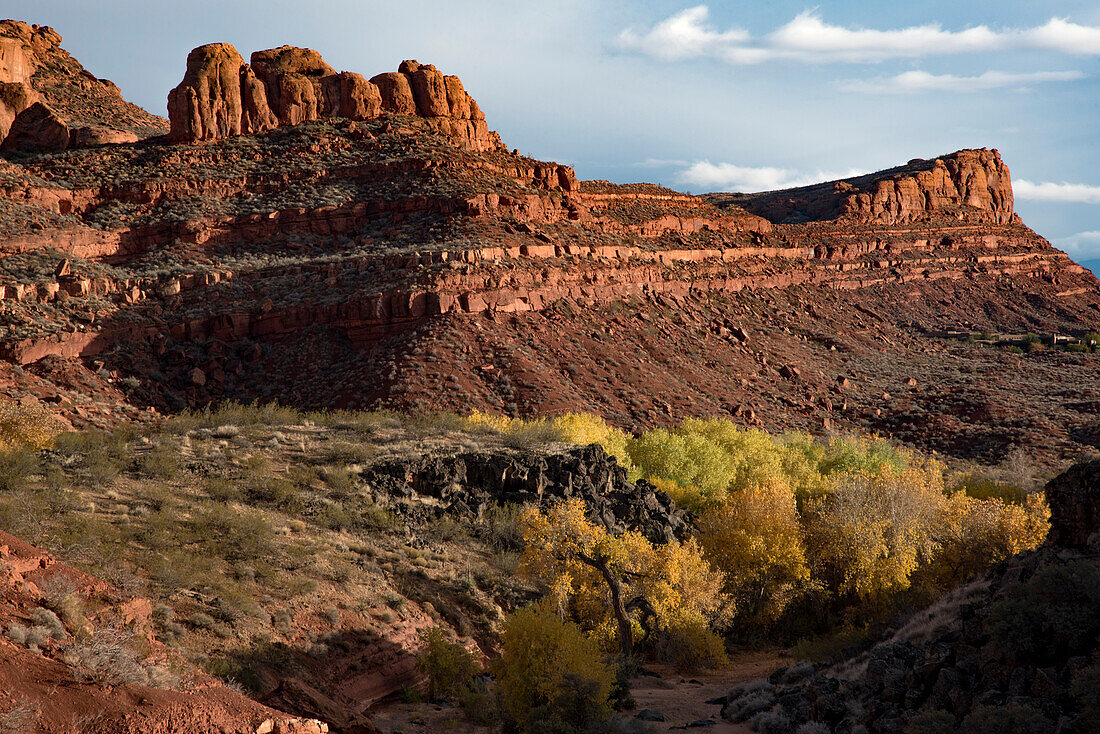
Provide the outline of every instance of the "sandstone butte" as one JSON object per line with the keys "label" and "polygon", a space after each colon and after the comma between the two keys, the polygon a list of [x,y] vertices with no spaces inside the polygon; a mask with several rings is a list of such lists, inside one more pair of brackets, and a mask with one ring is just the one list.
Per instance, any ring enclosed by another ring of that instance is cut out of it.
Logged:
{"label": "sandstone butte", "polygon": [[305,407],[392,407],[413,410],[483,410],[527,414],[589,409],[622,426],[656,425],[684,415],[721,415],[774,430],[870,430],[949,455],[994,462],[1020,450],[1050,463],[1100,442],[1095,410],[1099,359],[1054,349],[1023,354],[986,344],[984,337],[1025,346],[1030,332],[1053,346],[1084,337],[1098,326],[1100,283],[1023,223],[1014,211],[1010,173],[996,150],[963,150],[863,176],[785,191],[692,196],[655,185],[581,181],[570,166],[530,159],[505,147],[459,79],[412,60],[373,78],[334,69],[316,51],[287,46],[254,52],[247,63],[233,46],[216,42],[191,51],[180,84],[168,94],[168,121],[138,110],[63,51],[53,30],[6,20],[0,27],[6,160],[1,162],[0,392],[9,397],[42,401],[75,426],[104,426],[222,400],[275,400]]}

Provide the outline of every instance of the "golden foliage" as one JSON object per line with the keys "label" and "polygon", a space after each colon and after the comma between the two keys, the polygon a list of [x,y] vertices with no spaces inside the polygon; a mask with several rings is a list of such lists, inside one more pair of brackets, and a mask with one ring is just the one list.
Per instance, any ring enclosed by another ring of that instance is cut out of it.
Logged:
{"label": "golden foliage", "polygon": [[934,564],[928,569],[929,582],[943,588],[965,580],[992,564],[1003,560],[1014,554],[1035,548],[1043,542],[1049,530],[1050,510],[1042,494],[1028,494],[1022,502],[1010,502],[997,498],[979,499],[962,492],[957,492],[948,498],[940,533],[941,549]]}
{"label": "golden foliage", "polygon": [[516,611],[505,620],[501,637],[502,655],[492,665],[503,708],[519,722],[524,722],[531,711],[552,704],[558,696],[567,675],[597,683],[597,701],[606,703],[613,677],[610,669],[604,662],[597,647],[576,624],[562,620],[547,604],[537,604]]}
{"label": "golden foliage", "polygon": [[843,474],[835,478],[826,496],[813,503],[809,513],[808,532],[811,554],[821,576],[837,591],[864,599],[909,587],[911,575],[921,563],[930,560],[937,550],[936,533],[945,509],[942,468],[933,461],[923,466],[911,467],[902,472],[886,471],[874,475],[864,472]]}
{"label": "golden foliage", "polygon": [[722,592],[723,578],[704,558],[696,540],[655,545],[635,531],[612,536],[586,518],[584,502],[575,498],[553,505],[545,512],[533,507],[526,508],[520,520],[526,547],[519,566],[522,573],[547,585],[561,612],[570,606],[586,629],[605,628],[612,613],[608,584],[593,567],[580,558],[601,555],[621,580],[624,602],[640,596],[648,600],[657,614],[659,625],[677,620],[689,620],[705,624],[720,620],[728,608],[728,597]]}
{"label": "golden foliage", "polygon": [[799,586],[810,579],[794,493],[780,479],[772,479],[732,493],[726,502],[705,512],[698,521],[698,537],[706,558],[725,574],[726,588],[736,601],[739,613],[773,620],[780,614]]}

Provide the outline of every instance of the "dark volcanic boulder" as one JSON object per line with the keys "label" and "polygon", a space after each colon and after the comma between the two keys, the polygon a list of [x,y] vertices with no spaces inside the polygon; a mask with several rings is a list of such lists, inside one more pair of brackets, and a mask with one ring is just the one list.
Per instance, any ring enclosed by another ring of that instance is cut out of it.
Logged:
{"label": "dark volcanic boulder", "polygon": [[384,460],[374,464],[363,475],[375,491],[401,499],[432,498],[440,501],[449,512],[478,515],[491,503],[544,504],[575,496],[585,501],[590,519],[614,533],[637,529],[653,542],[662,543],[686,536],[691,528],[691,514],[677,507],[670,497],[643,480],[633,483],[628,480],[626,471],[597,444],[556,453],[509,452],[504,450],[471,452],[452,456],[403,457]]}
{"label": "dark volcanic boulder", "polygon": [[1100,459],[1076,464],[1050,481],[1046,487],[1046,494],[1051,510],[1051,529],[1048,542],[1060,546],[1100,551]]}

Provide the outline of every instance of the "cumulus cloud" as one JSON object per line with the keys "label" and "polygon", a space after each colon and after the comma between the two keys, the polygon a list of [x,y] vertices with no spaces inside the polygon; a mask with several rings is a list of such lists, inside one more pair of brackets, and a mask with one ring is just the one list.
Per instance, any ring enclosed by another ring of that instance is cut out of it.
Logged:
{"label": "cumulus cloud", "polygon": [[1015,180],[1013,184],[1014,198],[1025,200],[1072,203],[1100,204],[1100,186],[1075,183],[1059,183],[1045,182],[1037,183],[1026,180]]}
{"label": "cumulus cloud", "polygon": [[711,54],[720,54],[724,48],[744,44],[750,40],[749,32],[734,28],[721,33],[706,24],[710,9],[701,5],[681,11],[658,23],[641,36],[629,28],[620,34],[619,40],[623,47],[643,50],[648,54],[663,60],[677,60]]}
{"label": "cumulus cloud", "polygon": [[839,172],[818,171],[814,173],[806,173],[791,169],[776,167],[748,167],[726,162],[713,163],[705,160],[695,162],[679,173],[677,177],[678,182],[697,190],[741,192],[746,193],[798,187],[817,183],[860,175],[867,172],[853,169],[846,172]]}
{"label": "cumulus cloud", "polygon": [[779,59],[813,62],[873,62],[887,59],[1004,50],[1038,49],[1083,56],[1100,55],[1100,27],[1078,25],[1062,18],[1053,18],[1043,25],[1025,29],[994,29],[982,24],[958,31],[946,30],[936,23],[890,30],[845,27],[826,23],[815,10],[803,11],[786,24],[759,38],[740,28],[721,30],[709,23],[709,6],[699,5],[679,12],[647,29],[626,28],[619,35],[615,43],[620,49],[670,61],[704,57],[714,58],[736,64],[752,64]]}
{"label": "cumulus cloud", "polygon": [[1075,81],[1085,78],[1085,74],[1079,71],[1058,71],[1023,73],[1009,73],[997,71],[988,71],[976,76],[958,76],[950,74],[937,75],[918,70],[913,70],[890,76],[867,80],[849,80],[839,84],[842,91],[878,94],[907,94],[933,91],[940,92],[971,92],[1001,88],[1026,89],[1033,85],[1042,83]]}
{"label": "cumulus cloud", "polygon": [[1100,256],[1100,230],[1079,232],[1053,241],[1062,250],[1076,255],[1095,258]]}

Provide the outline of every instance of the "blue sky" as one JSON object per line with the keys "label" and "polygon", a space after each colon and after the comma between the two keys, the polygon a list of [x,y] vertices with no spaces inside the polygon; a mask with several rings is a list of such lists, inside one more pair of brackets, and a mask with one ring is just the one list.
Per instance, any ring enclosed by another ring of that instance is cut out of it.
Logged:
{"label": "blue sky", "polygon": [[118,83],[129,100],[164,115],[166,93],[181,80],[187,51],[203,43],[228,40],[244,54],[285,43],[317,48],[331,65],[371,76],[412,57],[459,75],[508,144],[532,156],[571,163],[582,178],[658,182],[690,191],[767,189],[878,169],[967,147],[998,147],[1013,173],[1019,213],[1029,225],[1077,258],[1100,257],[1100,2],[930,1],[909,4],[846,2],[630,2],[615,0],[358,2],[351,0],[283,0],[165,3],[131,0],[0,0],[0,15],[54,26],[65,38],[64,46],[95,73]]}

